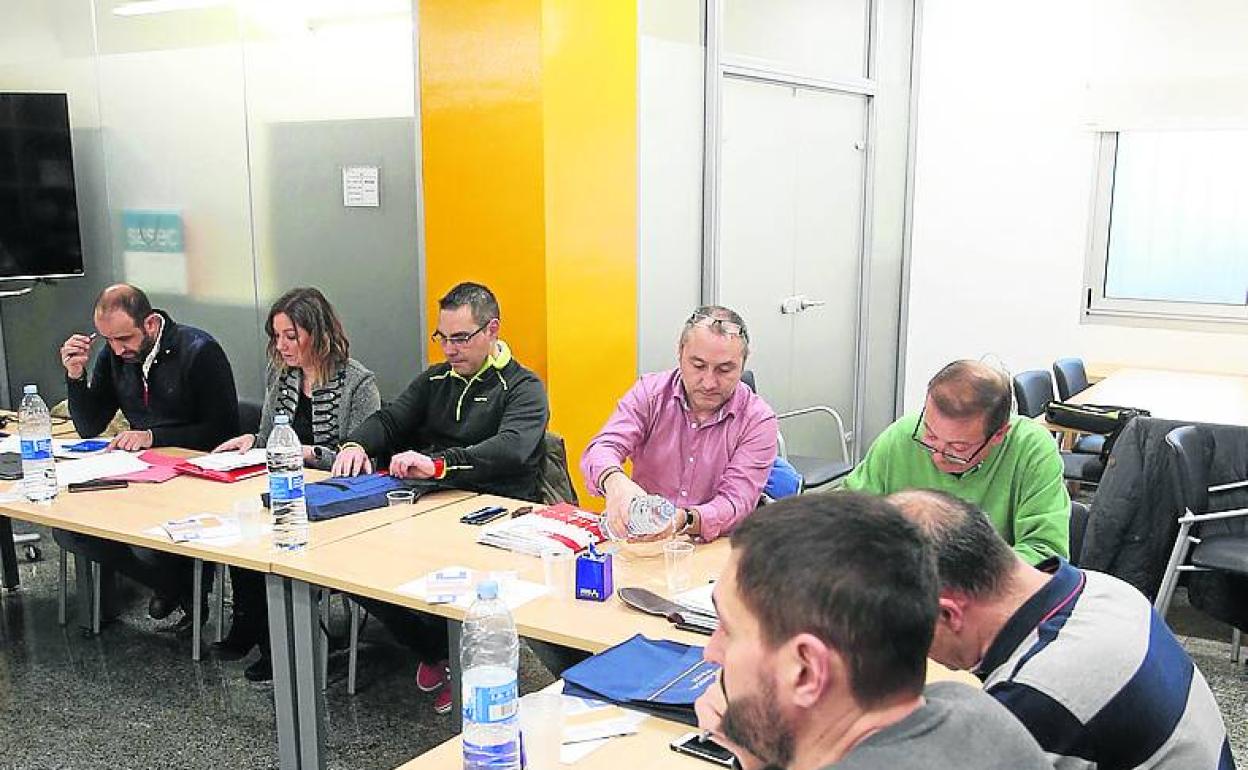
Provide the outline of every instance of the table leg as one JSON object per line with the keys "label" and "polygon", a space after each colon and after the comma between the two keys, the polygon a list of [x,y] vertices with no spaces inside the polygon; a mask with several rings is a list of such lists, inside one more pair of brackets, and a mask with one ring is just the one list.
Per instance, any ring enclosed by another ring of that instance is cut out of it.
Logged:
{"label": "table leg", "polygon": [[294,657],[294,675],[301,770],[324,770],[323,739],[324,711],[318,650],[322,642],[319,623],[318,602],[319,589],[303,581],[291,580],[292,634]]}
{"label": "table leg", "polygon": [[462,668],[460,654],[460,649],[462,633],[462,622],[454,619],[448,619],[449,678],[452,695],[451,726],[456,733],[462,732],[463,709],[462,704],[463,691],[462,686]]}
{"label": "table leg", "polygon": [[12,530],[11,520],[5,516],[0,516],[0,567],[2,567],[2,577],[0,583],[4,589],[15,590],[19,587],[20,583],[16,550]]}
{"label": "table leg", "polygon": [[192,660],[197,662],[201,660],[202,648],[202,571],[203,563],[202,559],[196,558],[193,562],[193,589],[192,594],[193,598],[192,621]]}
{"label": "table leg", "polygon": [[300,765],[295,692],[294,661],[294,646],[291,634],[291,600],[290,581],[276,574],[266,574],[266,585],[271,651],[274,677],[273,683],[280,765],[283,770],[299,770]]}

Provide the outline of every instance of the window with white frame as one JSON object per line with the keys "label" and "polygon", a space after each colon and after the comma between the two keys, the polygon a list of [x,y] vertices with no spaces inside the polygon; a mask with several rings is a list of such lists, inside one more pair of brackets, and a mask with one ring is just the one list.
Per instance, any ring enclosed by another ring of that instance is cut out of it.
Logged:
{"label": "window with white frame", "polygon": [[1102,133],[1085,290],[1085,311],[1093,315],[1125,315],[1248,323],[1248,130],[1136,131]]}

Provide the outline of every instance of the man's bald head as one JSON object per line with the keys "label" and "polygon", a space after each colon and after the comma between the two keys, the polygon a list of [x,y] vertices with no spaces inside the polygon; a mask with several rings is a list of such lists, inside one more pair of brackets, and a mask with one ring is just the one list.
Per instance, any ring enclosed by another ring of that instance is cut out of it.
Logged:
{"label": "man's bald head", "polygon": [[1011,407],[1011,385],[1008,376],[1003,371],[981,362],[968,360],[961,360],[948,364],[929,381],[927,393],[933,404],[945,416],[955,419],[972,419],[980,416],[984,419],[985,436],[989,436],[1002,428],[1008,421]]}
{"label": "man's bald head", "polygon": [[150,301],[145,293],[140,289],[132,285],[122,283],[112,285],[103,290],[96,301],[94,313],[99,316],[118,311],[122,312],[132,320],[136,327],[142,327],[145,321],[153,312]]}
{"label": "man's bald head", "polygon": [[885,498],[910,521],[916,524],[934,548],[942,590],[961,593],[976,599],[987,599],[999,594],[1017,564],[1017,558],[1009,546],[997,533],[984,513],[974,505],[955,496],[935,490],[914,490],[895,493]]}

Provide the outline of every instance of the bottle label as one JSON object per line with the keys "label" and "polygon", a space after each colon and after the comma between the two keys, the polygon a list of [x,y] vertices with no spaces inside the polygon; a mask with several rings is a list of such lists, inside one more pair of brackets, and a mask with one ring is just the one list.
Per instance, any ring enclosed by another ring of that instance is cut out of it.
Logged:
{"label": "bottle label", "polygon": [[51,438],[42,438],[33,440],[23,439],[20,442],[22,459],[27,461],[52,460],[52,445]]}
{"label": "bottle label", "polygon": [[491,724],[505,722],[514,718],[518,712],[517,680],[513,678],[506,683],[490,686],[479,686],[471,688],[464,699],[463,710],[463,721],[479,724]]}
{"label": "bottle label", "polygon": [[269,478],[269,489],[272,502],[288,502],[304,498],[304,479],[302,474],[290,474],[270,473]]}
{"label": "bottle label", "polygon": [[466,739],[463,741],[464,763],[464,768],[497,768],[501,770],[511,770],[519,766],[519,741],[515,739],[496,744],[478,744]]}

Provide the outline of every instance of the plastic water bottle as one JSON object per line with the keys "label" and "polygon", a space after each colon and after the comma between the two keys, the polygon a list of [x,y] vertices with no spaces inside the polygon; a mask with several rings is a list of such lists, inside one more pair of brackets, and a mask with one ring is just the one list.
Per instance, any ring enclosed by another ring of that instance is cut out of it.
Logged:
{"label": "plastic water bottle", "polygon": [[647,536],[661,532],[668,527],[675,516],[677,509],[671,502],[659,495],[637,496],[630,501],[627,531],[623,533],[617,533],[611,530],[604,517],[602,528],[603,532],[610,540],[625,540],[631,537]]}
{"label": "plastic water bottle", "polygon": [[19,410],[21,461],[23,477],[22,488],[24,494],[30,501],[47,501],[55,497],[58,490],[52,448],[50,415],[45,403],[38,394],[37,385],[29,384],[24,386],[24,394]]}
{"label": "plastic water bottle", "polygon": [[484,581],[477,586],[477,598],[469,609],[463,623],[460,654],[461,658],[463,706],[463,770],[518,770],[520,766],[517,677],[519,644],[514,622],[504,602],[498,598],[498,584],[494,581]]}
{"label": "plastic water bottle", "polygon": [[273,516],[274,543],[278,548],[286,550],[298,550],[304,548],[308,541],[308,523],[304,493],[304,477],[302,447],[287,414],[278,414],[275,419],[275,425],[266,442],[266,458],[269,475],[270,504]]}

